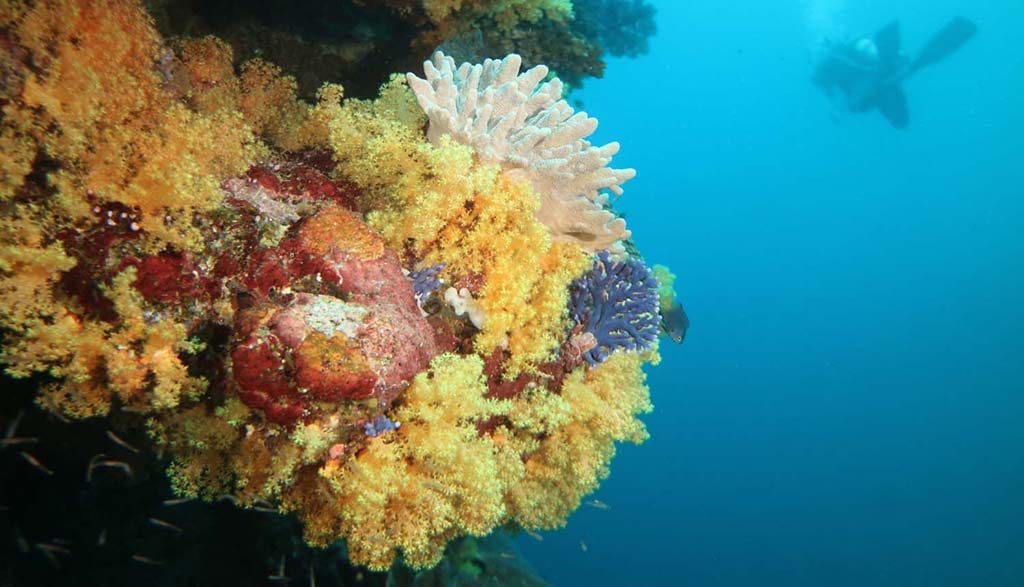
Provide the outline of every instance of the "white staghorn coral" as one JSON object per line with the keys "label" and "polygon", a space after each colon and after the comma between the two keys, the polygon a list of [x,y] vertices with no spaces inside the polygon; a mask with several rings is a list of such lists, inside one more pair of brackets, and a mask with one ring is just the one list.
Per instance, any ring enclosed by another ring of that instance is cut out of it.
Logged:
{"label": "white staghorn coral", "polygon": [[562,83],[557,78],[542,84],[549,70],[542,64],[520,74],[521,57],[513,53],[501,60],[487,59],[481,66],[464,63],[457,68],[453,59],[438,52],[424,66],[426,80],[407,73],[407,80],[429,120],[428,139],[436,145],[446,133],[459,142],[473,147],[482,162],[501,164],[507,173],[530,182],[542,198],[538,218],[548,227],[555,238],[571,239],[594,251],[604,249],[622,250],[619,241],[631,236],[623,221],[604,207],[607,197],[600,191],[607,188],[616,194],[622,194],[621,184],[636,175],[634,169],[612,169],[607,166],[620,147],[616,141],[597,148],[585,139],[597,128],[597,120],[583,112],[577,113],[562,98]]}

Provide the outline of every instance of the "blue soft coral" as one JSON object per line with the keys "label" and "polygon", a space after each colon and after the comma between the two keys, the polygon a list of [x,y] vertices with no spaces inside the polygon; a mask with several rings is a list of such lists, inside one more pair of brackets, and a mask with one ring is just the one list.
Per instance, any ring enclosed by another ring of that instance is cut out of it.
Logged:
{"label": "blue soft coral", "polygon": [[591,367],[600,364],[615,350],[647,350],[655,344],[659,335],[658,284],[651,272],[640,259],[630,258],[623,261],[614,261],[607,252],[600,252],[591,272],[573,282],[570,289],[570,312],[577,324],[595,337],[597,344],[582,355]]}
{"label": "blue soft coral", "polygon": [[440,271],[444,268],[446,264],[441,263],[416,271],[410,272],[408,276],[413,282],[414,289],[417,302],[422,308],[422,304],[443,284],[443,280],[439,276]]}
{"label": "blue soft coral", "polygon": [[396,430],[400,427],[400,423],[392,421],[387,417],[383,415],[377,415],[373,420],[363,424],[364,434],[369,437],[376,437],[382,434]]}

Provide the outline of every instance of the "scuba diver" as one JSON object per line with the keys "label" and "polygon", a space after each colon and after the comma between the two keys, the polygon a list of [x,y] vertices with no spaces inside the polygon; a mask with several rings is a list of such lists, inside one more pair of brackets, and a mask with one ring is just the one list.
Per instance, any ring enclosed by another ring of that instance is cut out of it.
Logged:
{"label": "scuba diver", "polygon": [[865,112],[877,109],[895,128],[905,128],[910,120],[907,103],[901,84],[926,66],[934,64],[949,56],[966,43],[978,30],[974,23],[962,17],[955,17],[931,39],[913,60],[901,52],[899,23],[895,21],[882,28],[872,37],[844,43],[832,44],[827,48],[827,55],[816,68],[813,80],[833,100],[841,94],[845,99],[845,107],[852,112]]}

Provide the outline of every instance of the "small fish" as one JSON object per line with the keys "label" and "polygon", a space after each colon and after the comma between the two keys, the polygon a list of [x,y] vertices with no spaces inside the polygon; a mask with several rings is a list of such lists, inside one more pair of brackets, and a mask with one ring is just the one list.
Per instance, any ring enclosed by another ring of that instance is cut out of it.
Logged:
{"label": "small fish", "polygon": [[22,532],[16,526],[15,531],[15,537],[18,548],[21,553],[27,553],[30,549],[29,544]]}
{"label": "small fish", "polygon": [[111,441],[125,449],[136,454],[140,453],[139,449],[131,445],[117,435],[112,431],[108,430],[106,433],[107,436]]}
{"label": "small fish", "polygon": [[167,499],[162,502],[162,505],[167,506],[174,506],[183,504],[191,501],[195,498],[187,497],[183,497],[181,498],[175,498]]}
{"label": "small fish", "polygon": [[270,503],[264,500],[257,500],[253,502],[252,509],[259,512],[268,513],[279,513],[277,509]]}
{"label": "small fish", "polygon": [[44,466],[39,460],[30,454],[21,450],[19,453],[22,458],[31,465],[38,470],[43,473],[49,476],[53,476],[53,471]]}
{"label": "small fish", "polygon": [[511,560],[516,558],[517,557],[513,554],[508,552],[500,552],[499,555],[502,558]]}
{"label": "small fish", "polygon": [[86,475],[85,476],[85,480],[87,483],[92,481],[92,476],[97,462],[106,457],[106,455],[102,453],[98,453],[91,458],[87,467]]}
{"label": "small fish", "polygon": [[34,546],[44,555],[55,569],[61,570],[62,566],[54,553],[54,550],[48,545],[41,543],[36,543]]}
{"label": "small fish", "polygon": [[524,532],[532,538],[538,541],[543,541],[543,536],[540,534],[532,530],[528,529],[524,529]]}
{"label": "small fish", "polygon": [[12,437],[0,439],[0,447],[4,447],[17,445],[22,444],[33,444],[38,442],[39,438],[17,437],[19,438]]}
{"label": "small fish", "polygon": [[96,543],[97,546],[103,546],[106,544],[107,536],[107,531],[104,527],[100,532],[97,538]]}
{"label": "small fish", "polygon": [[585,542],[581,540],[579,544],[580,544],[581,549],[583,552],[587,552],[588,551],[588,547]]}
{"label": "small fish", "polygon": [[150,557],[138,554],[133,554],[131,558],[136,561],[144,564],[155,565],[157,566],[166,564],[164,562]]}
{"label": "small fish", "polygon": [[606,503],[597,499],[593,499],[584,503],[588,505],[597,509],[605,510],[609,510],[610,506]]}
{"label": "small fish", "polygon": [[154,526],[166,529],[171,530],[178,533],[182,533],[185,531],[178,526],[169,522],[156,518],[151,517],[147,520]]}
{"label": "small fish", "polygon": [[290,580],[285,574],[285,564],[286,560],[285,556],[282,556],[280,562],[277,574],[267,576],[270,581],[279,581],[286,582]]}
{"label": "small fish", "polygon": [[36,547],[50,552],[63,554],[67,555],[71,554],[71,551],[63,546],[57,544],[49,543],[36,543],[35,545]]}
{"label": "small fish", "polygon": [[106,468],[119,469],[123,471],[127,477],[131,478],[134,477],[133,471],[131,467],[128,463],[122,461],[106,460],[91,463],[89,473],[86,478],[91,481],[92,475],[92,471],[99,468]]}
{"label": "small fish", "polygon": [[661,324],[663,330],[673,342],[680,344],[684,341],[690,324],[686,313],[683,307],[679,302],[675,302],[668,310],[662,309],[661,314],[662,319]]}
{"label": "small fish", "polygon": [[16,416],[9,423],[5,432],[5,438],[13,438],[16,432],[21,419],[25,411],[20,410]]}

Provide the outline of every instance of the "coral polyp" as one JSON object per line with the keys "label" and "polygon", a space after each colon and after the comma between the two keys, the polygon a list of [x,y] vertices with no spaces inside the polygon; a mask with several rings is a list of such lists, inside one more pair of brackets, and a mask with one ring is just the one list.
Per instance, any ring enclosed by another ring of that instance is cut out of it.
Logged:
{"label": "coral polyp", "polygon": [[[167,458],[170,482],[177,494],[289,513],[301,520],[308,544],[324,546],[343,539],[351,562],[381,571],[399,559],[413,568],[433,567],[453,538],[485,535],[505,524],[556,529],[607,474],[616,441],[640,442],[647,436],[638,415],[651,409],[642,366],[657,359],[658,285],[639,258],[625,253],[629,232],[607,203],[604,188],[616,192],[634,172],[606,167],[617,146],[593,147],[586,139],[596,122],[566,106],[558,79],[539,86],[546,68],[519,74],[519,56],[459,68],[439,55],[426,81],[396,74],[375,100],[344,99],[341,85],[324,84],[314,105],[296,97],[297,81],[261,59],[235,64],[230,46],[213,37],[164,42],[139,4],[69,0],[6,5],[0,12],[0,74],[7,80],[0,98],[0,325],[5,333],[1,359],[10,377],[46,376],[34,400],[42,408],[66,419],[109,418],[110,425],[146,429],[152,449]],[[489,128],[487,99],[508,98],[502,120]],[[453,112],[454,104],[480,99],[480,110]],[[469,93],[454,99],[451,84]]]}

